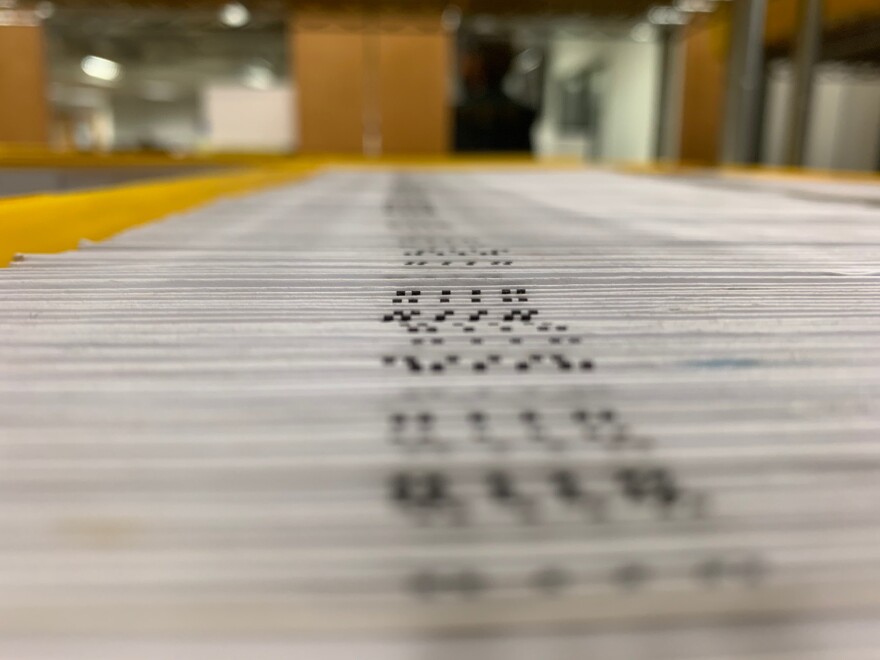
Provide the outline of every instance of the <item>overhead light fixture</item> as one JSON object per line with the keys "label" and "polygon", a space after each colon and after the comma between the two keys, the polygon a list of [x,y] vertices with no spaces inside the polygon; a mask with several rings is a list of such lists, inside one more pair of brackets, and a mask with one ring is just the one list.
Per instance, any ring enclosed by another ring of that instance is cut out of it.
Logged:
{"label": "overhead light fixture", "polygon": [[674,6],[678,11],[688,13],[709,13],[713,11],[715,7],[714,3],[710,0],[675,0]]}
{"label": "overhead light fixture", "polygon": [[444,9],[441,15],[441,25],[448,31],[453,32],[457,30],[460,26],[462,18],[462,11],[457,5],[451,4]]}
{"label": "overhead light fixture", "polygon": [[520,53],[516,58],[517,68],[524,73],[528,73],[537,70],[540,66],[542,62],[542,53],[537,47],[529,47]]}
{"label": "overhead light fixture", "polygon": [[684,25],[688,23],[689,19],[685,13],[680,11],[674,7],[662,5],[658,5],[651,8],[648,13],[648,20],[655,25]]}
{"label": "overhead light fixture", "polygon": [[42,20],[46,20],[50,18],[54,15],[56,9],[54,3],[48,0],[44,0],[39,2],[35,5],[34,12],[37,17]]}
{"label": "overhead light fixture", "polygon": [[120,64],[112,60],[97,56],[90,55],[83,58],[81,62],[81,68],[84,73],[89,76],[101,80],[108,81],[114,81],[120,76],[122,68]]}
{"label": "overhead light fixture", "polygon": [[220,22],[229,27],[237,28],[242,27],[250,22],[251,15],[246,6],[239,2],[229,2],[222,7],[219,14],[219,18]]}
{"label": "overhead light fixture", "polygon": [[633,27],[630,32],[630,37],[636,42],[643,43],[650,42],[652,39],[654,31],[652,27],[648,23],[642,22]]}
{"label": "overhead light fixture", "polygon": [[274,86],[275,82],[275,76],[272,70],[267,63],[255,63],[247,66],[244,71],[243,80],[244,85],[253,89],[264,90],[268,89]]}

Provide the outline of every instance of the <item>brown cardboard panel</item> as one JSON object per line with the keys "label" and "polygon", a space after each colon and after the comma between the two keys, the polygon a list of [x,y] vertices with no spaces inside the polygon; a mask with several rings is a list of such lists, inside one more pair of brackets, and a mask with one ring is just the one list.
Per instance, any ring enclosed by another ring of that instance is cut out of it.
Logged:
{"label": "brown cardboard panel", "polygon": [[449,72],[451,64],[450,37],[441,31],[433,33],[403,30],[383,31],[378,34],[378,85],[382,152],[387,154],[404,153],[446,153],[450,146],[450,123]]}
{"label": "brown cardboard panel", "polygon": [[365,39],[362,31],[325,30],[321,28],[309,29],[309,23],[303,22],[291,31],[293,62],[299,102],[300,142],[302,152],[360,153],[363,147],[364,117],[364,66]]}
{"label": "brown cardboard panel", "polygon": [[685,162],[712,164],[718,162],[723,111],[723,100],[726,71],[725,50],[722,43],[724,35],[721,23],[696,23],[687,27],[685,34],[685,66],[681,121],[681,135],[680,158]]}
{"label": "brown cardboard panel", "polygon": [[11,26],[0,26],[0,110],[0,143],[33,144],[44,144],[48,143],[49,111],[46,96],[46,66],[42,26],[15,25]]}

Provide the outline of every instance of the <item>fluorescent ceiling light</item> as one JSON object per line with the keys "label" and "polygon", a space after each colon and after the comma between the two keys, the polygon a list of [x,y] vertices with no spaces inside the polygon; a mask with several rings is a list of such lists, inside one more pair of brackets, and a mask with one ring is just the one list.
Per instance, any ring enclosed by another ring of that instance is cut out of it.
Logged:
{"label": "fluorescent ceiling light", "polygon": [[633,40],[637,42],[643,43],[651,41],[653,34],[653,30],[649,24],[643,22],[634,26],[631,30],[630,35]]}
{"label": "fluorescent ceiling light", "polygon": [[42,20],[46,20],[52,17],[55,12],[55,7],[54,3],[48,0],[44,0],[37,3],[34,10],[36,16]]}
{"label": "fluorescent ceiling light", "polygon": [[456,31],[460,27],[462,16],[462,10],[456,5],[453,4],[446,7],[441,14],[441,22],[444,28],[448,31]]}
{"label": "fluorescent ceiling light", "polygon": [[693,13],[711,13],[714,9],[714,3],[710,0],[676,0],[674,5],[676,9],[682,12]]}
{"label": "fluorescent ceiling light", "polygon": [[275,77],[273,72],[269,66],[262,64],[253,64],[246,67],[243,77],[243,82],[246,86],[254,89],[265,90],[271,88],[275,83]]}
{"label": "fluorescent ceiling light", "polygon": [[81,68],[83,72],[89,76],[100,80],[109,81],[114,81],[121,75],[121,66],[117,62],[104,58],[92,55],[83,58],[81,62]]}
{"label": "fluorescent ceiling light", "polygon": [[687,24],[689,19],[686,14],[673,7],[667,6],[659,5],[651,8],[648,13],[648,20],[655,25],[682,25]]}
{"label": "fluorescent ceiling light", "polygon": [[517,57],[516,60],[518,67],[522,72],[527,73],[538,69],[542,62],[542,56],[540,51],[534,47],[530,47],[521,52]]}
{"label": "fluorescent ceiling light", "polygon": [[219,19],[225,26],[237,28],[246,25],[250,20],[250,12],[244,5],[239,2],[229,2],[222,7],[219,14]]}

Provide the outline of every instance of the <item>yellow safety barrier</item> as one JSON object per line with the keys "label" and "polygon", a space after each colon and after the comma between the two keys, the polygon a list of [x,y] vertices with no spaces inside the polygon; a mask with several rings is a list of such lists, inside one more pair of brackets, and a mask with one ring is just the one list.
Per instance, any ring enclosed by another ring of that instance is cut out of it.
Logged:
{"label": "yellow safety barrier", "polygon": [[[575,161],[557,161],[537,163],[526,155],[519,157],[491,155],[459,158],[418,156],[375,159],[355,156],[320,156],[282,159],[270,157],[264,160],[273,164],[248,170],[134,184],[84,192],[69,192],[0,199],[0,267],[7,266],[18,253],[49,253],[75,249],[82,239],[99,242],[121,231],[228,195],[244,193],[297,179],[329,165],[353,168],[398,167],[409,169],[511,167],[583,167]],[[167,157],[127,155],[70,157],[66,156],[55,158],[43,152],[14,154],[0,151],[0,165],[69,167],[102,165],[109,167],[172,164]],[[216,165],[223,161],[221,157],[210,162]]]}
{"label": "yellow safety barrier", "polygon": [[[329,166],[353,168],[399,168],[413,170],[483,168],[585,169],[590,166],[578,160],[536,161],[526,156],[516,157],[488,154],[484,156],[451,157],[447,156],[427,157],[422,156],[369,158],[353,156],[322,156],[291,158],[267,158],[261,166],[245,170],[134,184],[84,192],[71,192],[0,199],[0,267],[7,265],[17,253],[47,253],[75,249],[81,240],[100,241],[126,229],[182,211],[227,195],[240,194],[294,180]],[[743,176],[812,178],[822,180],[878,181],[874,173],[830,172],[755,167],[751,168],[724,168],[719,171],[722,176]],[[647,174],[685,175],[704,168],[669,162],[657,162],[648,164],[621,164],[600,167],[607,170]],[[77,166],[63,158],[56,160],[42,155],[23,159],[0,152],[0,165],[28,161],[29,165]],[[147,160],[123,156],[109,156],[103,162],[106,166],[144,165]],[[95,165],[96,159],[80,160],[77,165]],[[150,164],[170,163],[166,157]]]}
{"label": "yellow safety barrier", "polygon": [[49,253],[75,249],[83,239],[97,241],[105,239],[125,229],[185,210],[223,196],[239,194],[287,182],[306,175],[314,170],[313,164],[300,164],[183,178],[170,181],[150,182],[98,190],[31,196],[0,200],[0,267],[6,266],[19,253]]}
{"label": "yellow safety barrier", "polygon": [[0,166],[13,167],[90,168],[165,167],[169,168],[203,166],[255,167],[287,163],[296,158],[286,154],[234,153],[196,153],[172,154],[161,152],[138,151],[134,152],[90,152],[60,151],[30,146],[20,146],[0,143]]}

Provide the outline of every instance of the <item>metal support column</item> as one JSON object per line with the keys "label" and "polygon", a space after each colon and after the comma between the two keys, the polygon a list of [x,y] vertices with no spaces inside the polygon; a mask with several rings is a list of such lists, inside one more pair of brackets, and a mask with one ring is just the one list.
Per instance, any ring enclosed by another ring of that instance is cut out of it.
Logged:
{"label": "metal support column", "polygon": [[763,35],[766,16],[766,0],[738,0],[734,5],[733,20],[724,113],[722,152],[722,161],[726,163],[751,163],[757,159],[757,139],[756,130],[758,114],[761,110],[759,104],[763,66]]}
{"label": "metal support column", "polygon": [[822,0],[799,0],[799,25],[795,51],[793,59],[793,88],[788,125],[786,163],[791,166],[803,166],[806,140],[810,115],[812,91],[815,65],[818,59],[821,42],[822,20]]}
{"label": "metal support column", "polygon": [[668,157],[668,122],[670,101],[672,94],[670,88],[674,77],[672,72],[673,62],[673,29],[669,26],[663,26],[658,29],[659,45],[661,52],[659,68],[659,77],[654,152],[654,159],[658,161]]}

